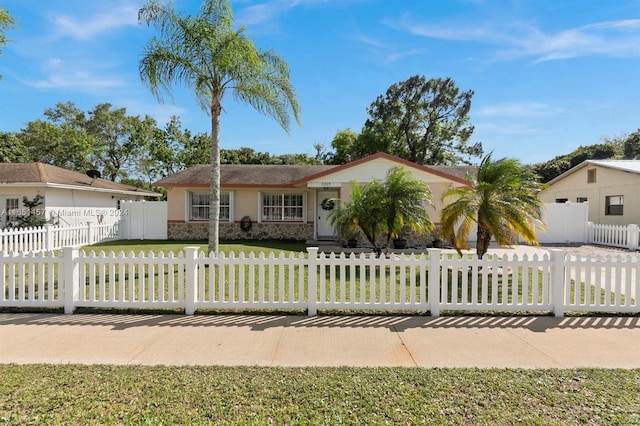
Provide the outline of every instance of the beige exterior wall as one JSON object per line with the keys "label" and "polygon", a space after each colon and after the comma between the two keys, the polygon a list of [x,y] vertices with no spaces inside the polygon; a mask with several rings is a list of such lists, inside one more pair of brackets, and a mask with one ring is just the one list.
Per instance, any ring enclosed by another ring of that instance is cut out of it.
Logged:
{"label": "beige exterior wall", "polygon": [[[432,192],[432,198],[433,208],[429,207],[427,210],[433,222],[437,225],[440,221],[440,213],[445,204],[442,200],[442,196],[445,191],[452,185],[448,183],[430,183],[429,186]],[[454,185],[457,186],[462,186],[460,185]]]}
{"label": "beige exterior wall", "polygon": [[[304,240],[313,238],[313,224],[315,196],[315,191],[304,188],[289,188],[285,189],[271,188],[222,188],[220,192],[228,192],[232,193],[231,221],[221,221],[219,230],[221,239],[233,240],[240,239],[285,239]],[[175,187],[168,190],[167,202],[168,208],[168,239],[207,239],[208,229],[207,221],[189,221],[190,210],[188,205],[190,192],[209,192],[208,188],[202,187],[189,188]],[[283,193],[306,193],[306,220],[295,222],[259,222],[260,193]],[[243,231],[239,223],[244,216],[249,216],[253,224],[249,231]]]}
{"label": "beige exterior wall", "polygon": [[[181,221],[185,221],[186,203],[187,198],[186,197],[187,189],[180,187],[174,187],[172,188],[167,188],[168,221],[171,222]],[[205,190],[207,188],[202,188]],[[199,190],[200,188],[196,189]]]}
{"label": "beige exterior wall", "polygon": [[[587,198],[589,205],[589,221],[601,224],[625,225],[630,224],[640,224],[640,175],[610,168],[587,165],[555,183],[540,193],[541,200],[546,203],[550,203],[565,199],[569,202],[577,202],[578,197]],[[624,196],[623,215],[606,215],[606,196]],[[596,169],[596,183],[587,183],[588,170]]]}
{"label": "beige exterior wall", "polygon": [[[258,221],[259,215],[259,203],[260,193],[306,193],[307,199],[307,222],[312,222],[313,216],[313,208],[315,201],[315,191],[304,188],[297,189],[293,188],[282,189],[270,188],[222,188],[220,192],[229,192],[233,194],[232,219],[233,222],[239,222],[244,216],[248,216],[254,221]],[[168,213],[168,218],[169,222],[189,222],[189,208],[188,203],[190,192],[199,192],[208,193],[208,188],[200,187],[195,188],[173,187],[167,191]]]}
{"label": "beige exterior wall", "polygon": [[[398,164],[384,159],[378,159],[373,166],[358,168],[358,170],[347,170],[340,174],[330,175],[331,183],[333,186],[339,185],[340,199],[346,201],[350,201],[350,183],[352,179],[362,184],[369,182],[374,178],[380,180],[384,180],[389,169]],[[428,207],[427,212],[434,223],[439,223],[439,215],[444,205],[442,201],[442,194],[451,186],[462,186],[462,184],[456,182],[452,182],[441,177],[433,175],[414,169],[408,168],[416,179],[420,179],[428,185],[432,193],[432,201],[433,207]],[[315,182],[309,182],[310,186],[321,184],[322,180]],[[339,179],[349,179],[341,182],[335,182]],[[371,177],[367,178],[367,172]]]}
{"label": "beige exterior wall", "polygon": [[[221,238],[237,239],[242,237],[258,239],[275,238],[314,238],[316,234],[314,219],[321,216],[316,198],[317,193],[321,191],[339,191],[338,199],[350,201],[350,182],[354,180],[364,185],[374,179],[384,180],[389,169],[399,164],[382,157],[374,160],[343,169],[303,184],[298,188],[248,188],[234,187],[224,188],[220,190],[233,192],[232,214],[233,220],[229,222],[221,222],[220,229]],[[300,222],[272,222],[260,221],[260,193],[306,193],[305,219]],[[181,238],[185,236],[193,236],[202,234],[206,221],[189,222],[188,210],[189,191],[208,192],[207,187],[187,188],[174,187],[168,190],[168,206],[169,238]],[[439,215],[442,208],[442,194],[450,185],[463,186],[458,182],[453,182],[441,176],[418,169],[407,167],[414,177],[426,183],[432,191],[432,201],[435,208],[429,206],[427,210],[434,223],[439,223]],[[245,216],[249,216],[254,224],[251,232],[239,234],[235,228],[239,228],[238,222]]]}

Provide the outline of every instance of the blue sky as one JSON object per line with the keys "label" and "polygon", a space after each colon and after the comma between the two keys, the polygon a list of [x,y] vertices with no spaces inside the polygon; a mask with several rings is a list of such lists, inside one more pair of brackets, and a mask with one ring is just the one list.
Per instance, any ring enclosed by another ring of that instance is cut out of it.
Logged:
{"label": "blue sky", "polygon": [[[292,81],[302,108],[302,127],[293,127],[288,135],[275,122],[226,96],[221,124],[222,148],[248,147],[274,154],[295,153],[315,154],[314,143],[329,145],[338,130],[349,128],[359,132],[367,117],[366,108],[392,84],[416,75],[453,78],[461,89],[474,91],[470,118],[476,129],[470,142],[482,141],[485,151],[494,151],[494,157],[515,157],[526,163],[541,162],[579,147],[636,131],[640,126],[640,0],[555,0],[551,1],[487,0],[231,0],[238,26],[243,24],[260,49],[273,49],[289,63]],[[0,60],[0,131],[19,131],[27,122],[41,118],[44,109],[70,100],[86,111],[103,102],[126,108],[129,114],[151,115],[162,124],[172,115],[179,115],[184,127],[196,133],[210,131],[210,121],[188,89],[176,86],[173,100],[161,105],[141,82],[137,69],[143,46],[153,33],[137,23],[137,11],[142,2],[131,0],[0,0],[0,4],[18,21],[19,28],[6,34],[14,41],[6,46]],[[173,0],[176,8],[192,14],[198,13],[199,0]]]}

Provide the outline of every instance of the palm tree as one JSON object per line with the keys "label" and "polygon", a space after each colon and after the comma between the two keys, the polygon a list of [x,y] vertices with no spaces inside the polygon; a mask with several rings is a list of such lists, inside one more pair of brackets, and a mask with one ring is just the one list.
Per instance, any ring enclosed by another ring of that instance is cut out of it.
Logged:
{"label": "palm tree", "polygon": [[428,186],[423,182],[413,178],[405,168],[398,166],[390,170],[383,185],[382,211],[387,238],[386,242],[387,248],[387,255],[390,251],[391,240],[400,236],[406,226],[415,231],[425,233],[435,228],[425,208],[425,204],[431,204],[431,192]]}
{"label": "palm tree", "polygon": [[426,232],[433,229],[433,225],[426,211],[425,204],[430,204],[432,194],[426,184],[413,178],[403,167],[394,167],[388,173],[385,181],[374,180],[364,187],[355,181],[351,182],[351,200],[343,203],[329,215],[328,222],[338,230],[340,234],[356,233],[359,228],[372,245],[378,257],[382,251],[377,242],[377,237],[386,231],[387,255],[390,250],[391,239],[397,237],[406,226],[419,232]]}
{"label": "palm tree", "polygon": [[468,248],[468,236],[474,226],[477,226],[477,242],[476,251],[479,259],[487,252],[492,236],[500,246],[516,244],[519,236],[528,244],[538,244],[536,231],[543,229],[542,214],[543,205],[537,196],[543,185],[537,182],[537,177],[530,168],[522,166],[518,160],[504,158],[493,162],[490,153],[481,162],[476,177],[468,176],[471,185],[467,187],[451,187],[443,195],[443,200],[454,199],[441,210],[441,234],[446,238],[451,240],[458,251]]}
{"label": "palm tree", "polygon": [[366,186],[362,186],[357,181],[351,181],[350,188],[351,201],[341,202],[339,207],[330,213],[327,219],[328,223],[337,229],[340,235],[356,235],[360,229],[365,237],[372,244],[377,257],[382,252],[377,243],[377,237],[383,230],[382,209],[381,201],[383,188],[379,181],[375,180]]}
{"label": "palm tree", "polygon": [[170,94],[172,86],[179,83],[187,86],[194,90],[198,101],[203,110],[211,115],[211,159],[209,229],[209,252],[218,253],[219,227],[220,146],[219,130],[223,96],[230,89],[235,99],[250,105],[260,112],[272,117],[288,132],[291,112],[299,125],[300,107],[289,78],[289,69],[284,59],[270,51],[259,51],[245,33],[244,28],[233,30],[234,15],[228,0],[203,0],[199,15],[182,17],[169,5],[163,5],[157,0],[151,0],[139,10],[138,21],[154,27],[159,31],[160,38],[153,37],[145,47],[143,56],[139,64],[139,72],[142,79],[159,101],[163,103],[162,90]]}

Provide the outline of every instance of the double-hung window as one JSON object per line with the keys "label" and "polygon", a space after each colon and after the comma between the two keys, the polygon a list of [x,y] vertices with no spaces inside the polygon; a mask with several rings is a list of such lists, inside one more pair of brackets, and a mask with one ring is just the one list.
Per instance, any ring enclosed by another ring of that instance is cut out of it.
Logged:
{"label": "double-hung window", "polygon": [[264,193],[262,196],[262,219],[266,221],[304,221],[304,195],[300,193]]}
{"label": "double-hung window", "polygon": [[[209,220],[209,209],[210,197],[209,193],[197,193],[191,193],[190,220]],[[231,204],[231,196],[229,192],[220,192],[220,220],[225,221],[230,220]]]}
{"label": "double-hung window", "polygon": [[18,215],[19,203],[19,199],[17,198],[10,198],[6,199],[6,210],[9,220],[16,220],[16,219]]}
{"label": "double-hung window", "polygon": [[617,195],[615,196],[606,196],[605,200],[606,204],[605,211],[605,215],[623,215],[624,199],[622,195]]}

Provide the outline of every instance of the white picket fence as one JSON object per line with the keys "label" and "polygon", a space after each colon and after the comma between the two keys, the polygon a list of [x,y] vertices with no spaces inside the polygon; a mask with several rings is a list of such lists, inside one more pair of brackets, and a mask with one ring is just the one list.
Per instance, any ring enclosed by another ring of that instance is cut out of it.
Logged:
{"label": "white picket fence", "polygon": [[595,244],[612,247],[625,248],[632,251],[638,250],[640,241],[640,228],[637,224],[623,225],[615,225],[597,224],[590,222],[587,225],[587,242],[590,244]]}
{"label": "white picket fence", "polygon": [[46,225],[38,227],[0,229],[0,252],[35,252],[55,250],[65,247],[74,247],[119,239],[119,223],[99,224],[89,222],[81,225],[61,226]]}
{"label": "white picket fence", "polygon": [[0,307],[27,307],[62,308],[69,314],[79,307],[104,308],[179,309],[190,315],[201,309],[302,309],[315,316],[318,310],[395,311],[428,311],[436,317],[443,311],[550,311],[561,317],[568,311],[588,311],[640,313],[638,301],[640,262],[630,257],[578,258],[558,249],[539,256],[495,256],[480,260],[475,255],[463,257],[436,249],[429,249],[427,254],[401,255],[378,259],[372,256],[318,253],[318,248],[309,248],[308,253],[274,256],[248,254],[210,256],[191,246],[179,254],[87,253],[71,247],[59,252],[21,253],[0,253]]}

